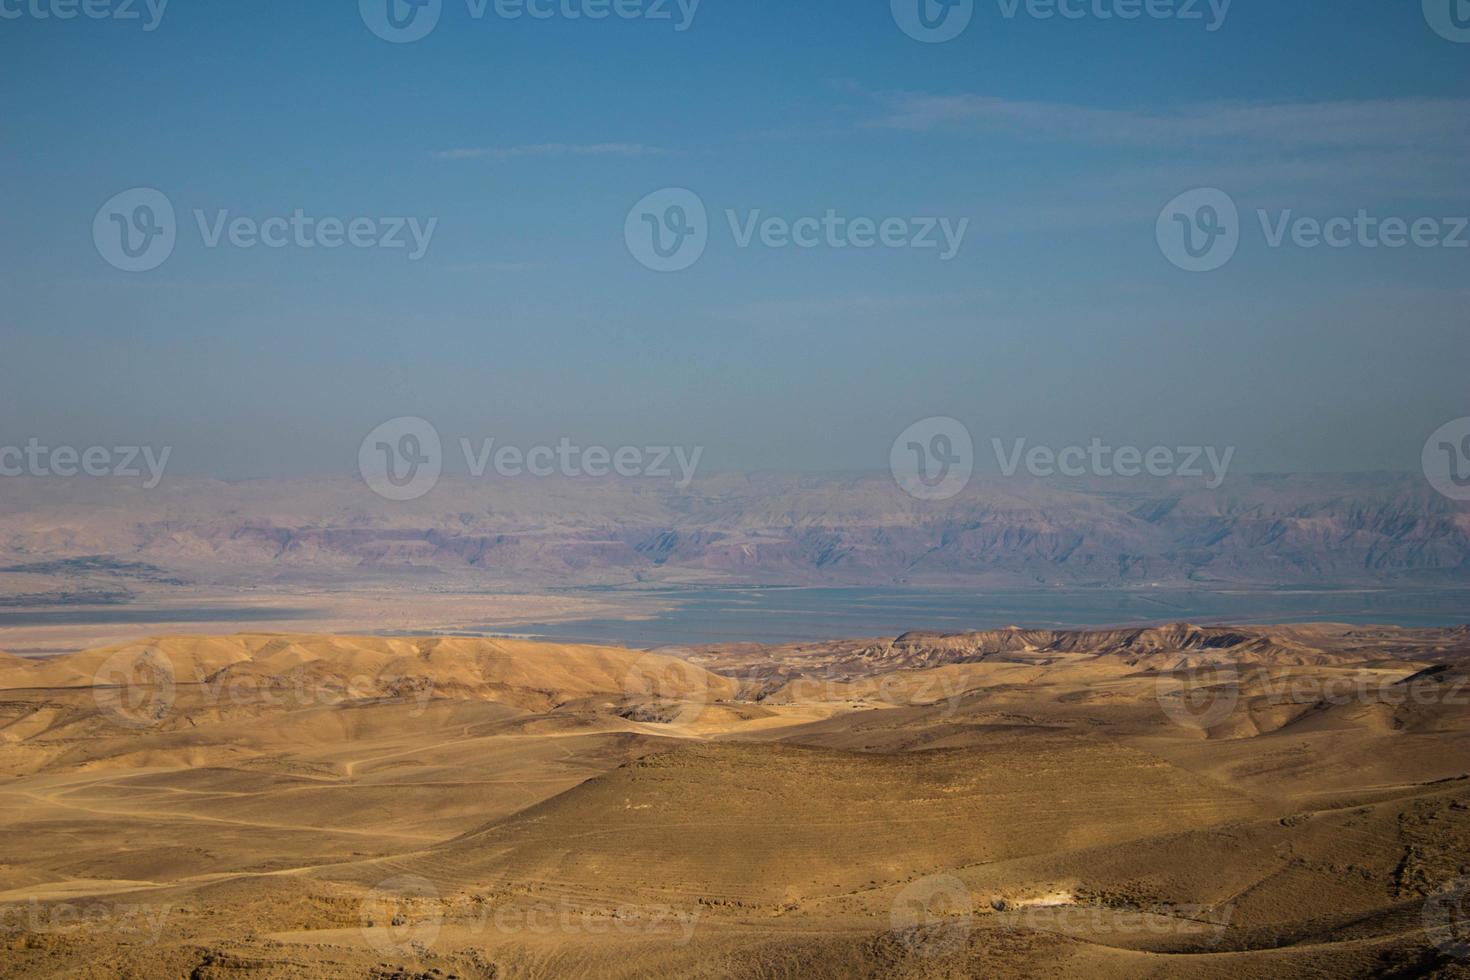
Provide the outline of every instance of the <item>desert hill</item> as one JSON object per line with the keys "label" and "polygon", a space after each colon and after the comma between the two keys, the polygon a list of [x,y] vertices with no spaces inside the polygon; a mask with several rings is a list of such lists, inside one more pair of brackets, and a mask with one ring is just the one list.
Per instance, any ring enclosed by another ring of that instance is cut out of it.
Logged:
{"label": "desert hill", "polygon": [[883,649],[868,651],[869,655],[904,664],[1008,656],[1035,662],[1038,654],[1080,654],[1095,657],[1110,657],[1131,666],[1157,666],[1163,663],[1204,662],[1213,658],[1230,662],[1323,663],[1346,658],[1266,632],[1217,627],[1199,627],[1184,622],[1159,627],[1119,630],[1004,630],[948,635],[912,632],[900,636]]}
{"label": "desert hill", "polygon": [[164,636],[32,661],[0,658],[0,810],[10,831],[0,849],[0,976],[373,977],[744,976],[1465,976],[1464,883],[1470,879],[1470,712],[1464,630],[1400,630],[1342,626],[1202,627],[1176,626],[1072,631],[1020,629],[765,647],[742,643],[671,655],[509,640],[311,635]]}
{"label": "desert hill", "polygon": [[[715,867],[720,886],[702,898],[777,908],[858,892],[875,879],[891,880],[895,870],[979,865],[1059,846],[1080,847],[1216,823],[1251,811],[1249,802],[1157,759],[1123,747],[1106,748],[1063,739],[1038,741],[1033,751],[1012,747],[1008,752],[956,750],[893,754],[857,753],[794,746],[696,742],[622,767],[557,798],[453,841],[416,860],[386,863],[380,875],[409,871],[463,889],[557,888],[579,900],[614,902],[620,897],[651,902],[689,895]],[[1115,771],[1120,778],[1099,782],[1098,771]],[[875,838],[887,842],[880,852],[871,847]],[[1002,790],[996,775],[1014,781]]]}
{"label": "desert hill", "polygon": [[766,697],[809,678],[846,683],[888,674],[893,684],[917,671],[964,665],[1089,668],[1094,671],[1147,674],[1183,670],[1202,674],[1212,667],[1261,668],[1279,672],[1288,667],[1336,668],[1361,672],[1379,670],[1403,676],[1438,660],[1470,660],[1470,641],[1463,628],[1410,630],[1325,624],[1290,627],[1199,627],[1184,622],[1155,627],[1093,630],[1009,629],[955,633],[912,631],[890,639],[848,640],[768,646],[749,644],[717,645],[693,651],[690,661],[741,677]]}
{"label": "desert hill", "polygon": [[[255,703],[251,692],[294,689],[323,703],[422,695],[423,699],[476,699],[543,709],[584,697],[623,697],[630,683],[658,698],[674,700],[688,696],[708,700],[734,695],[737,683],[672,657],[614,647],[569,646],[483,638],[437,638],[403,639],[372,637],[243,635],[228,637],[162,637],[34,661],[0,661],[0,683],[7,687],[64,688],[126,685],[137,671],[156,670],[159,684],[186,709],[198,704]],[[187,711],[169,721],[171,725],[185,724]]]}

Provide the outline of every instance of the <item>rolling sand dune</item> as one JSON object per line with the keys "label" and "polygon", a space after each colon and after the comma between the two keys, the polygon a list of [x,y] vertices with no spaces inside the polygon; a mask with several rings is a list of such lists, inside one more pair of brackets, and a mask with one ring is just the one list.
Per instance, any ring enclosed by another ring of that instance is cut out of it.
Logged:
{"label": "rolling sand dune", "polygon": [[0,815],[9,831],[0,847],[0,976],[457,977],[1426,976],[1470,976],[1470,634],[1331,626],[1207,628],[1179,625],[1152,629],[931,634],[766,648],[743,644],[693,650],[684,659],[623,649],[464,638],[399,639],[318,635],[163,636],[33,662],[0,655]]}

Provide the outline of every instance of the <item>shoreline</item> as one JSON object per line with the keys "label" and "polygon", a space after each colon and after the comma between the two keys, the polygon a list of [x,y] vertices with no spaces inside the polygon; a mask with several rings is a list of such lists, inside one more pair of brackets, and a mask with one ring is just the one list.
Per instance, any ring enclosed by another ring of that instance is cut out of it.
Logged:
{"label": "shoreline", "polygon": [[478,594],[375,590],[298,593],[275,592],[170,594],[127,605],[72,605],[6,610],[0,616],[0,649],[19,656],[49,656],[156,635],[222,635],[256,633],[498,637],[647,649],[743,642],[773,644],[827,641],[919,631],[958,633],[1015,626],[1030,629],[1092,629],[1129,628],[1187,622],[1201,625],[1334,623],[1407,629],[1455,627],[1470,622],[1470,589],[1372,587],[1257,589],[1086,589],[978,590],[744,585],[726,586],[695,585],[644,589],[597,587],[517,594]]}

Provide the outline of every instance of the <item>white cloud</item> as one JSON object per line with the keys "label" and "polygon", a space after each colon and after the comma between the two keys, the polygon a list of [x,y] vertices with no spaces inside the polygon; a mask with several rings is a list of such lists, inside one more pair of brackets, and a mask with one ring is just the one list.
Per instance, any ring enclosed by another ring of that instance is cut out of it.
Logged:
{"label": "white cloud", "polygon": [[665,149],[637,143],[614,143],[582,144],[553,143],[522,145],[506,147],[482,147],[460,148],[437,151],[432,155],[439,160],[455,160],[484,159],[502,161],[519,158],[570,157],[610,156],[631,158],[667,154]]}
{"label": "white cloud", "polygon": [[1019,101],[969,94],[882,93],[875,96],[884,111],[866,123],[866,127],[923,131],[948,129],[985,132],[1104,145],[1186,150],[1202,144],[1308,147],[1470,146],[1470,99],[1409,98],[1377,100],[1235,104],[1202,104],[1165,110],[1142,110],[1097,108],[1058,103]]}

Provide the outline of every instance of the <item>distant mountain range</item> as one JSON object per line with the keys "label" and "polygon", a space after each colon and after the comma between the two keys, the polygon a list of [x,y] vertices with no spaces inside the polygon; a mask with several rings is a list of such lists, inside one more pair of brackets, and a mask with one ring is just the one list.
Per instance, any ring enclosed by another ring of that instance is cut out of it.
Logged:
{"label": "distant mountain range", "polygon": [[1050,585],[1095,586],[1463,585],[1470,582],[1470,505],[1453,503],[1408,474],[1244,476],[1208,492],[1195,482],[1077,483],[978,478],[957,498],[937,504],[908,498],[886,475],[713,474],[680,491],[661,481],[538,479],[446,479],[424,498],[404,504],[381,499],[356,480],[168,481],[152,491],[98,480],[7,481],[0,505],[0,582],[6,592],[44,594],[72,587],[157,589],[182,584],[405,582],[444,588],[527,588],[681,582],[1002,588]]}

